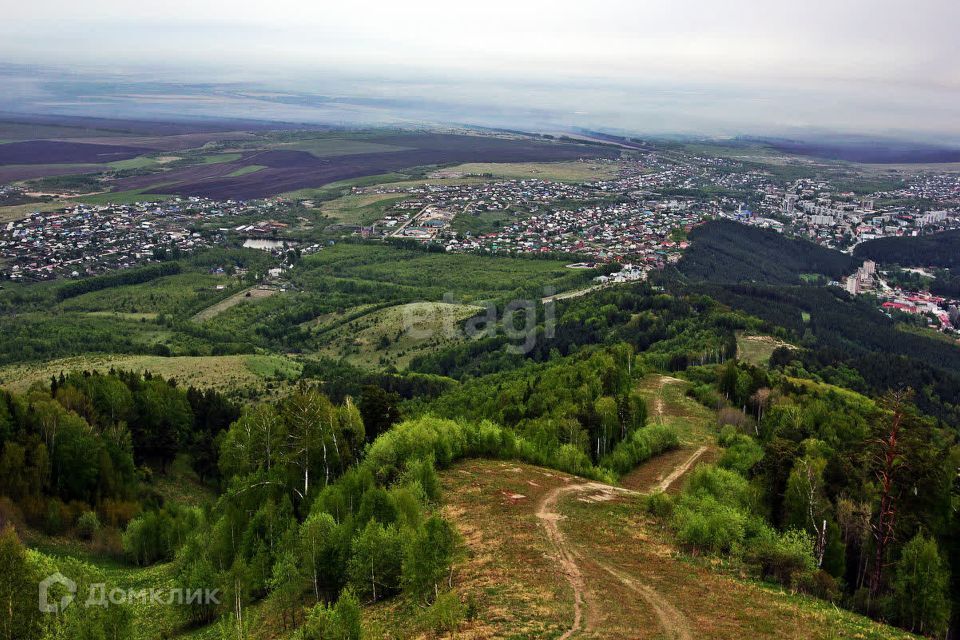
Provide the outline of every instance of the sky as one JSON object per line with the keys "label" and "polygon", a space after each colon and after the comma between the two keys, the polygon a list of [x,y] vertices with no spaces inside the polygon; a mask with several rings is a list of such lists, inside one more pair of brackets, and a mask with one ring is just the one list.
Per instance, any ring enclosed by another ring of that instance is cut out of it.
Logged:
{"label": "sky", "polygon": [[[423,118],[510,121],[544,127],[586,126],[637,132],[701,133],[723,135],[814,129],[960,138],[960,37],[960,3],[955,0],[807,0],[801,3],[776,0],[578,0],[488,0],[479,4],[437,1],[169,0],[147,3],[112,0],[34,0],[9,4],[0,23],[0,63],[57,69],[45,87],[70,77],[107,82],[121,78],[183,83],[239,83],[263,97],[270,92],[380,101],[374,117],[411,117],[393,101],[421,101]],[[62,85],[54,94],[23,103],[39,109],[78,108],[83,96],[67,101]],[[203,110],[194,98],[187,109]]]}

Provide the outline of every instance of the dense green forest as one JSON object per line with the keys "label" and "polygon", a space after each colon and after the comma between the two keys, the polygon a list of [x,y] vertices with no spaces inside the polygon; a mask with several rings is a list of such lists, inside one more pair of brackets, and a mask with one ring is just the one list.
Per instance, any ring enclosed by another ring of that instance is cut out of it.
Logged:
{"label": "dense green forest", "polygon": [[868,258],[880,263],[922,267],[938,267],[950,269],[960,268],[960,231],[946,231],[934,234],[911,237],[894,237],[874,239],[860,244],[853,250],[856,257],[866,259]]}
{"label": "dense green forest", "polygon": [[745,226],[729,221],[715,221],[698,227],[690,234],[691,246],[681,259],[678,269],[693,280],[708,280],[726,283],[758,283],[788,285],[801,283],[802,276],[816,274],[836,279],[849,274],[858,266],[854,258],[801,239],[792,239],[768,230]]}

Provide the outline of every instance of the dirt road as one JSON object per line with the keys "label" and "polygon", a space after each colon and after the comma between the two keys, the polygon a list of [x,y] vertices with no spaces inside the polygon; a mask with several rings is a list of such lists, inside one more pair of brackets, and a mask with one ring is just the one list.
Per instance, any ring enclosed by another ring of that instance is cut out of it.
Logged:
{"label": "dirt road", "polygon": [[[592,502],[604,502],[620,495],[640,495],[640,492],[595,482],[584,482],[553,488],[540,500],[536,513],[555,552],[555,560],[571,586],[574,598],[574,618],[570,628],[563,633],[559,640],[566,640],[575,634],[594,631],[593,621],[587,613],[585,604],[597,601],[585,579],[580,564],[585,561],[567,539],[560,527],[561,516],[558,506],[560,499],[571,494],[590,494],[587,499]],[[621,570],[600,561],[591,561],[642,598],[652,610],[667,636],[678,640],[692,640],[691,625],[682,612],[649,585]],[[644,492],[665,491],[679,478],[694,465],[707,449],[705,445],[694,452],[658,484]]]}

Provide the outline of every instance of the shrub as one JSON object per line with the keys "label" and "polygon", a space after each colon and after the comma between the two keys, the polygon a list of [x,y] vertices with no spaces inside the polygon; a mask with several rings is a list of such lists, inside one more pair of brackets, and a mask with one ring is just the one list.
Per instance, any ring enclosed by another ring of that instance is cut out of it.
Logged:
{"label": "shrub", "polygon": [[673,500],[666,492],[658,491],[647,496],[644,504],[646,511],[655,517],[660,518],[665,518],[673,514],[674,506]]}
{"label": "shrub", "polygon": [[819,570],[814,572],[805,572],[794,575],[793,584],[793,588],[798,591],[812,596],[833,602],[836,602],[839,598],[841,593],[840,588],[835,578],[823,570]]}
{"label": "shrub", "polygon": [[684,493],[694,496],[700,495],[713,497],[721,504],[750,511],[755,503],[754,493],[747,480],[735,472],[709,465],[704,465],[695,469],[691,474]]}
{"label": "shrub", "polygon": [[576,475],[587,475],[592,468],[592,464],[588,456],[579,448],[574,445],[566,444],[561,446],[553,457],[553,466],[562,471]]}
{"label": "shrub", "polygon": [[755,565],[763,579],[773,580],[785,585],[793,585],[798,578],[812,574],[816,571],[816,562],[813,556],[813,542],[807,532],[792,530],[780,534],[768,529],[749,544],[745,554],[745,560],[749,563]]}
{"label": "shrub", "polygon": [[91,511],[86,511],[77,519],[76,528],[77,534],[82,538],[91,541],[101,528],[101,524],[95,512]]}
{"label": "shrub", "polygon": [[466,608],[453,590],[440,595],[432,605],[425,612],[426,624],[437,634],[451,634],[455,633],[466,616]]}
{"label": "shrub", "polygon": [[763,459],[764,453],[763,448],[750,437],[742,434],[736,434],[727,439],[726,449],[718,462],[719,467],[736,472],[747,477],[754,467]]}
{"label": "shrub", "polygon": [[740,547],[747,534],[748,516],[734,506],[723,504],[711,495],[691,496],[682,497],[674,511],[673,523],[678,542],[695,550],[718,553],[735,551]]}
{"label": "shrub", "polygon": [[726,424],[721,426],[717,439],[718,444],[722,447],[728,447],[732,445],[737,435],[741,435],[734,425]]}

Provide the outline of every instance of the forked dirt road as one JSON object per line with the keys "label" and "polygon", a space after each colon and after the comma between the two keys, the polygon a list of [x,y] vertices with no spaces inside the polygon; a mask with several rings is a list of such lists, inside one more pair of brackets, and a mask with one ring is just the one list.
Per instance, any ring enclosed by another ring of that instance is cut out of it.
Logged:
{"label": "forked dirt road", "polygon": [[[573,591],[574,618],[570,627],[560,636],[560,640],[566,640],[577,633],[594,631],[593,622],[585,613],[587,599],[592,599],[590,587],[586,582],[580,564],[584,559],[569,542],[560,527],[560,522],[564,517],[559,513],[558,504],[563,496],[578,493],[591,493],[590,500],[600,502],[612,499],[618,495],[638,495],[666,490],[695,464],[707,449],[705,445],[694,452],[659,483],[644,492],[640,492],[595,482],[585,482],[557,487],[546,493],[539,503],[536,513],[555,551],[555,558]],[[685,615],[653,588],[625,572],[597,560],[595,564],[640,597],[650,607],[667,637],[677,640],[693,640],[692,626]]]}

